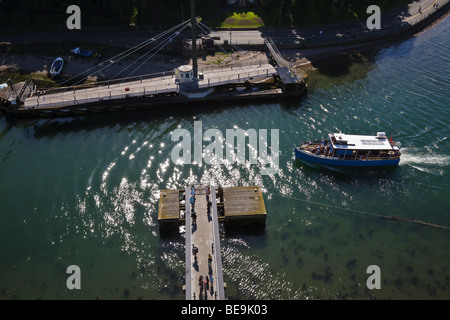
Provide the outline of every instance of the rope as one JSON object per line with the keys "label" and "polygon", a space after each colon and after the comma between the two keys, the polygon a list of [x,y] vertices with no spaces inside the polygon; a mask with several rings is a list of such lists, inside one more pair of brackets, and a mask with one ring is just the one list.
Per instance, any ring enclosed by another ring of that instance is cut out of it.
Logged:
{"label": "rope", "polygon": [[[212,29],[211,29],[207,26],[201,22],[200,21],[197,25],[201,30],[207,34],[207,33],[211,33],[212,31]],[[217,46],[225,53],[229,53],[219,44]],[[208,29],[206,32],[204,28]]]}
{"label": "rope", "polygon": [[[135,52],[141,49],[152,42],[153,42],[184,25],[188,25],[189,20],[186,21],[175,26],[159,34],[152,38],[146,40],[137,45],[126,50],[120,53],[115,56],[104,61],[76,75],[64,81],[58,85],[60,87],[61,85],[66,83],[102,65],[106,62],[110,63],[98,70],[90,75],[93,75],[107,68],[125,58]],[[81,80],[75,83],[76,84],[83,80]],[[52,88],[50,89],[56,88],[56,86]],[[117,60],[113,60],[117,58]]]}
{"label": "rope", "polygon": [[389,215],[389,216],[358,210],[345,207],[322,203],[293,197],[282,195],[283,194],[272,193],[273,195],[294,200],[300,201],[312,204],[343,210],[363,214],[378,217],[382,219],[406,222],[418,224],[447,230],[450,230],[449,226],[440,225],[419,220],[415,219],[407,219],[401,218],[395,215]]}
{"label": "rope", "polygon": [[[180,27],[184,24],[183,30],[185,29],[188,24],[188,21],[185,21],[185,22],[178,25],[168,30],[167,30],[160,34],[150,39],[149,39],[138,45],[129,49],[122,53],[116,56],[116,57],[127,52],[128,51],[133,50],[112,63],[100,69],[93,73],[94,74],[101,71],[102,70],[121,60],[135,52],[141,49],[150,43],[155,41]],[[151,49],[151,50],[143,55],[138,59],[134,61],[129,65],[111,78],[112,79],[113,79],[118,75],[127,69],[132,65],[151,52],[154,49]],[[115,58],[111,58],[110,60],[114,59]]]}
{"label": "rope", "polygon": [[[173,35],[166,39],[155,47],[155,49],[158,48],[154,53],[143,62],[126,77],[130,77],[132,75],[146,63],[150,59],[168,44],[186,28],[187,28],[188,24],[187,24],[179,31],[178,31]],[[113,78],[123,71],[125,70],[139,60],[151,52],[152,51],[149,51],[124,69],[113,77]],[[157,47],[160,46],[160,48]]]}

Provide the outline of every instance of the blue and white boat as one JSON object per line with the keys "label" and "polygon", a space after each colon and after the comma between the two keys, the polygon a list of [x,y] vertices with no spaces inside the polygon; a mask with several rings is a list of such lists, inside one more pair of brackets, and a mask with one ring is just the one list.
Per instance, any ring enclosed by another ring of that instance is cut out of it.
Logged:
{"label": "blue and white boat", "polygon": [[59,75],[63,67],[64,63],[63,59],[61,57],[57,57],[53,62],[50,69],[50,73],[52,76],[56,76]]}
{"label": "blue and white boat", "polygon": [[72,54],[79,55],[89,57],[93,55],[94,53],[94,51],[83,49],[79,48],[81,47],[77,47],[70,50]]}
{"label": "blue and white boat", "polygon": [[357,167],[364,166],[390,166],[399,164],[401,154],[399,142],[394,142],[391,137],[389,140],[384,132],[378,132],[376,136],[360,135],[354,135],[338,133],[328,134],[329,138],[321,140],[308,141],[295,148],[295,158],[297,159],[325,165]]}

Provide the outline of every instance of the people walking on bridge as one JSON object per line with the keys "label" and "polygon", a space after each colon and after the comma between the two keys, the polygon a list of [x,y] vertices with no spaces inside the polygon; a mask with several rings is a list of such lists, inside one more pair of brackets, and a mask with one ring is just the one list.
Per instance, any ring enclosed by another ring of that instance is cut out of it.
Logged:
{"label": "people walking on bridge", "polygon": [[201,274],[199,277],[199,287],[200,293],[202,292],[203,282],[203,277]]}
{"label": "people walking on bridge", "polygon": [[210,185],[207,185],[205,191],[206,197],[206,201],[209,202],[210,192],[211,194]]}
{"label": "people walking on bridge", "polygon": [[193,249],[192,247],[192,252],[194,256],[195,260],[197,260],[198,247],[197,247],[193,245],[192,244]]}
{"label": "people walking on bridge", "polygon": [[212,274],[208,277],[210,278],[211,287],[211,291],[213,291],[213,279],[214,281]]}
{"label": "people walking on bridge", "polygon": [[192,211],[191,213],[192,223],[195,224],[196,224],[196,220],[197,216],[195,211]]}
{"label": "people walking on bridge", "polygon": [[208,254],[208,266],[211,266],[212,261],[212,257],[211,254]]}

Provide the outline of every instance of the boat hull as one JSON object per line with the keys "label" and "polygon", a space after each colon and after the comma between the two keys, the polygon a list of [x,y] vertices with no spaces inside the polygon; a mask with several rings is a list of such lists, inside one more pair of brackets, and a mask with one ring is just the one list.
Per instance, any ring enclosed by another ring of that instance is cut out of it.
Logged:
{"label": "boat hull", "polygon": [[398,165],[400,160],[399,158],[393,159],[371,160],[344,160],[336,158],[322,156],[320,155],[315,155],[295,147],[295,158],[299,160],[307,161],[320,164],[332,166],[357,167],[363,167],[386,166],[393,166]]}
{"label": "boat hull", "polygon": [[63,59],[59,57],[56,59],[55,59],[51,66],[50,70],[50,74],[53,76],[55,76],[59,75],[63,67],[64,63]]}

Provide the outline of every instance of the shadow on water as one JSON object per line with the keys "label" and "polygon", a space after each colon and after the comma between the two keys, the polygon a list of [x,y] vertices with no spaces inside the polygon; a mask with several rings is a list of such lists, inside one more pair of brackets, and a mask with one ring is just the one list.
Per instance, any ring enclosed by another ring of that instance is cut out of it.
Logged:
{"label": "shadow on water", "polygon": [[331,77],[339,77],[351,73],[350,67],[355,63],[360,64],[364,64],[367,58],[361,54],[343,54],[330,59],[326,59],[320,60],[314,63],[314,67],[317,69],[320,74]]}
{"label": "shadow on water", "polygon": [[[242,101],[237,104],[228,102],[194,103],[181,107],[173,107],[169,106],[161,108],[156,111],[137,110],[133,111],[109,112],[88,115],[68,117],[42,118],[36,118],[24,119],[7,117],[8,126],[13,126],[21,128],[33,128],[34,138],[53,137],[62,133],[72,133],[82,131],[91,131],[103,128],[112,128],[118,126],[122,127],[130,125],[154,121],[158,122],[170,120],[179,121],[185,119],[192,120],[200,120],[204,117],[208,117],[219,114],[225,111],[230,111],[236,109],[244,109],[253,107],[264,108],[265,104],[260,101],[252,101],[242,102]],[[289,99],[291,107],[298,106],[298,101]]]}
{"label": "shadow on water", "polygon": [[293,167],[298,170],[300,170],[308,174],[325,174],[336,179],[340,181],[346,181],[356,179],[364,179],[368,180],[372,179],[385,178],[387,177],[392,178],[398,177],[400,173],[398,166],[374,167],[335,167],[324,165],[312,163],[295,159],[293,163]]}
{"label": "shadow on water", "polygon": [[308,85],[308,91],[311,92],[318,88],[327,89],[332,86],[339,85],[358,80],[366,79],[369,72],[376,68],[375,62],[377,57],[378,52],[375,50],[369,50],[353,53],[343,53],[341,54],[314,60],[312,64],[314,70],[307,70],[308,77],[307,81]]}

